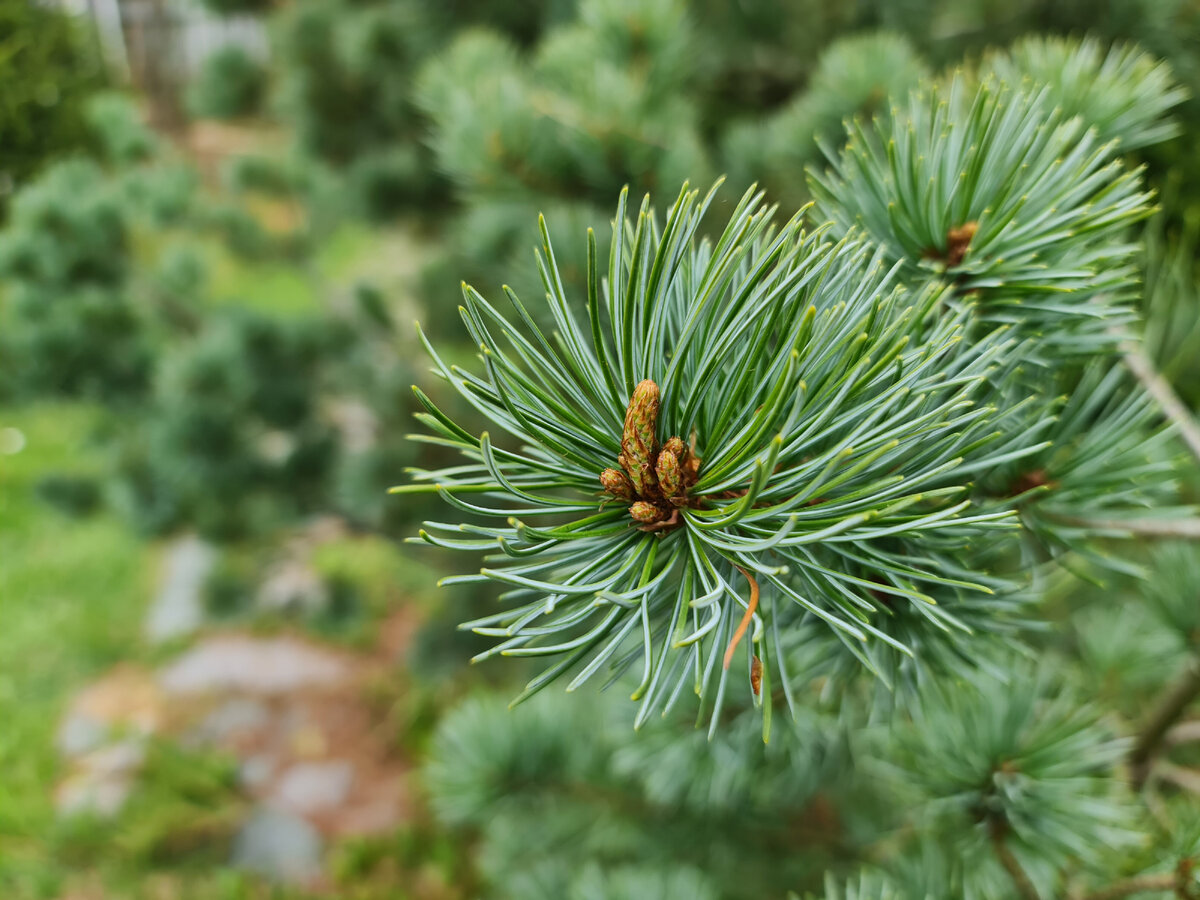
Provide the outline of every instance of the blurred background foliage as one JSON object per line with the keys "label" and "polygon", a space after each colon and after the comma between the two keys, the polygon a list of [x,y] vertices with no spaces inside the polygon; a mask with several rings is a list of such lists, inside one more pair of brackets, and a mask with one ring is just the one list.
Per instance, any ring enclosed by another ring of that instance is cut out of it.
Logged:
{"label": "blurred background foliage", "polygon": [[[756,180],[789,213],[809,199],[804,170],[841,142],[845,118],[874,115],[923,80],[957,68],[1048,80],[1061,37],[1133,46],[1126,63],[1182,85],[1175,136],[1131,146],[1162,206],[1144,239],[1142,303],[1149,351],[1193,411],[1200,408],[1200,318],[1195,251],[1200,215],[1200,10],[1191,0],[744,0],[204,0],[207,14],[262,31],[268,51],[224,44],[196,63],[176,90],[190,121],[168,130],[149,127],[152,88],[110,63],[93,20],[47,3],[0,0],[0,674],[0,892],[5,897],[301,897],[310,886],[273,886],[224,864],[247,801],[234,760],[155,738],[146,752],[136,790],[108,821],[56,813],[58,721],[80,687],[118,662],[157,667],[198,635],[154,643],[142,626],[167,551],[183,535],[196,535],[219,556],[202,589],[206,627],[304,635],[361,650],[376,645],[400,609],[416,624],[368,698],[389,749],[410,767],[415,802],[394,831],[330,842],[315,893],[343,897],[784,897],[895,849],[910,865],[864,875],[843,896],[959,896],[958,887],[921,882],[929,854],[978,851],[977,806],[1017,804],[1019,815],[1056,816],[1056,795],[978,787],[972,753],[1031,760],[1098,792],[1125,790],[1070,762],[1075,740],[1108,748],[1196,650],[1200,560],[1195,542],[1143,551],[1153,589],[1121,572],[1099,587],[1063,576],[1047,586],[1044,608],[1057,627],[1033,639],[1055,676],[1016,663],[1029,688],[1005,697],[959,696],[902,736],[903,760],[854,777],[890,736],[865,702],[856,706],[818,679],[801,723],[764,748],[754,715],[732,720],[711,744],[689,722],[665,721],[636,735],[611,697],[542,697],[511,715],[505,704],[528,671],[516,664],[470,671],[459,663],[481,648],[453,626],[489,604],[487,589],[433,588],[439,551],[398,543],[440,508],[424,499],[386,495],[408,465],[441,466],[440,447],[410,442],[413,381],[466,421],[453,394],[424,377],[412,322],[469,357],[457,312],[463,278],[491,297],[503,282],[536,294],[536,213],[573,240],[556,248],[570,289],[580,286],[589,224],[602,236],[619,188],[665,196],[725,173],[737,190]],[[1129,872],[1154,867],[1165,829],[1195,811],[1180,797],[1150,823],[1121,795],[1122,821],[1097,818],[1068,850],[1086,870],[1097,847],[1113,847]],[[264,605],[271,560],[330,519],[338,536],[303,552],[317,599]],[[953,723],[993,712],[1030,720],[1020,747],[961,747]],[[1089,122],[1119,117],[1100,82],[1055,84]],[[1066,701],[1033,702],[1069,688],[1100,703],[1098,714]],[[1032,872],[1050,847],[1021,847]],[[858,683],[847,692],[862,701],[878,688]]]}

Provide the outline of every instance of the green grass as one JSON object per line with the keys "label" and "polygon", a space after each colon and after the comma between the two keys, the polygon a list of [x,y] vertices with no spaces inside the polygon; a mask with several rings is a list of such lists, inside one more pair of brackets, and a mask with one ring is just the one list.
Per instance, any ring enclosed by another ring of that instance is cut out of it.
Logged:
{"label": "green grass", "polygon": [[280,315],[296,316],[318,312],[324,302],[320,283],[352,280],[354,273],[368,263],[380,239],[361,226],[348,225],[339,228],[329,237],[307,267],[288,261],[239,260],[216,240],[205,246],[205,257],[210,266],[212,304],[232,305]]}
{"label": "green grass", "polygon": [[[120,661],[153,662],[157,655],[142,640],[143,614],[159,573],[160,546],[141,539],[111,511],[73,519],[37,498],[37,483],[48,474],[108,477],[110,462],[103,444],[88,437],[112,422],[112,412],[84,403],[42,403],[20,407],[0,407],[0,900],[61,897],[82,886],[105,884],[119,897],[264,897],[261,885],[216,865],[161,871],[120,852],[119,839],[130,831],[125,816],[113,823],[64,823],[56,817],[52,794],[64,770],[56,747],[56,732],[67,704],[79,689]],[[283,262],[241,261],[215,242],[199,244],[211,267],[203,301],[210,309],[238,305],[286,317],[318,312],[330,290],[346,288],[361,277],[390,273],[396,246],[384,236],[356,226],[338,229],[305,268]],[[327,635],[367,643],[376,623],[399,598],[427,592],[434,576],[380,539],[347,540],[321,554],[320,568],[362,581],[363,633]],[[157,808],[174,810],[171,786],[155,784],[144,789]],[[161,876],[174,885],[165,894],[153,886]],[[19,433],[23,448],[10,454],[13,435]],[[394,896],[385,883],[380,896]]]}
{"label": "green grass", "polygon": [[81,685],[114,662],[139,656],[142,612],[156,568],[156,548],[139,541],[123,524],[106,513],[75,521],[53,511],[34,496],[37,479],[50,470],[76,473],[93,471],[101,460],[87,438],[102,413],[88,406],[59,404],[0,410],[0,429],[14,428],[24,436],[24,448],[0,459],[0,773],[0,897],[37,896],[52,888],[57,873],[46,843],[54,825],[53,787],[60,771],[54,736],[64,705]]}

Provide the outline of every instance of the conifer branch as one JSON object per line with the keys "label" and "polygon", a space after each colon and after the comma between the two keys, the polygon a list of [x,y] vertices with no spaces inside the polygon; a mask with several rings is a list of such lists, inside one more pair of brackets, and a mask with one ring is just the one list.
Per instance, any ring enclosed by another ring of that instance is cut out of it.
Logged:
{"label": "conifer branch", "polygon": [[1010,877],[1018,894],[1022,900],[1041,900],[1037,890],[1014,855],[1005,842],[1006,829],[1001,825],[992,829],[992,846],[998,860]]}
{"label": "conifer branch", "polygon": [[1168,732],[1187,708],[1200,694],[1200,661],[1193,656],[1187,663],[1182,674],[1164,697],[1140,734],[1130,754],[1129,760],[1134,784],[1139,788],[1144,784],[1149,773],[1151,761],[1163,743]]}
{"label": "conifer branch", "polygon": [[1170,384],[1157,370],[1142,348],[1127,344],[1124,357],[1127,366],[1147,391],[1156,401],[1164,413],[1177,427],[1182,438],[1195,457],[1200,461],[1200,426],[1180,399]]}

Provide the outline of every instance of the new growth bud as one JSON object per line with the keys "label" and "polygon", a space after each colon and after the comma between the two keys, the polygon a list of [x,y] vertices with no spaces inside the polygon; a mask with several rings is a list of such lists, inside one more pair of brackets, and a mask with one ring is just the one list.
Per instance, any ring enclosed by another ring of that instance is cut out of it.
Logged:
{"label": "new growth bud", "polygon": [[659,453],[656,465],[656,474],[661,492],[674,506],[682,506],[686,501],[686,493],[683,482],[683,475],[678,458],[674,452],[665,448]]}
{"label": "new growth bud", "polygon": [[637,494],[641,496],[654,493],[656,487],[654,465],[657,449],[656,430],[660,399],[659,388],[652,380],[645,379],[636,386],[627,408],[621,444],[622,450],[620,461],[625,468]]}
{"label": "new growth bud", "polygon": [[613,496],[621,500],[630,501],[634,500],[636,496],[633,484],[625,473],[617,469],[609,468],[603,471],[600,476],[600,481],[606,491]]}
{"label": "new growth bud", "polygon": [[654,381],[647,379],[640,382],[634,390],[627,407],[621,440],[621,453],[616,457],[622,470],[610,468],[601,472],[600,481],[611,496],[630,503],[630,516],[649,530],[673,528],[681,522],[679,509],[692,505],[688,490],[696,483],[700,461],[679,436],[671,436],[660,449],[656,435],[660,408],[660,390]]}
{"label": "new growth bud", "polygon": [[665,518],[665,512],[654,504],[643,500],[639,500],[630,506],[630,514],[633,519],[644,524],[651,524],[657,522],[661,519]]}

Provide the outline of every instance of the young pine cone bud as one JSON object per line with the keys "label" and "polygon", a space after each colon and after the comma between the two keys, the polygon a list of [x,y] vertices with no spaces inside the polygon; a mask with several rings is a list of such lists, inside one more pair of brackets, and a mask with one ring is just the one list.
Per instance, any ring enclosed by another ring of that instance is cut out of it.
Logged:
{"label": "young pine cone bud", "polygon": [[656,475],[661,492],[674,506],[683,506],[686,502],[686,489],[683,478],[683,472],[678,458],[674,452],[665,446],[659,453],[656,464]]}
{"label": "young pine cone bud", "polygon": [[630,501],[635,500],[634,486],[626,474],[620,470],[609,468],[603,471],[600,476],[600,481],[605,490],[613,496],[621,500]]}
{"label": "young pine cone bud", "polygon": [[624,450],[626,444],[653,450],[656,443],[655,436],[660,399],[659,387],[652,380],[646,379],[639,383],[635,388],[628,405],[625,419],[622,443]]}
{"label": "young pine cone bud", "polygon": [[687,446],[679,436],[671,436],[663,445],[662,450],[672,453],[681,467],[685,467],[688,460],[689,450]]}
{"label": "young pine cone bud", "polygon": [[628,404],[621,443],[622,451],[621,461],[627,472],[638,495],[644,495],[654,492],[654,475],[653,464],[656,454],[656,430],[660,398],[658,386],[648,378],[637,385]]}
{"label": "young pine cone bud", "polygon": [[646,501],[637,501],[630,506],[630,514],[633,519],[644,524],[651,524],[659,521],[665,517],[663,510],[653,504]]}

